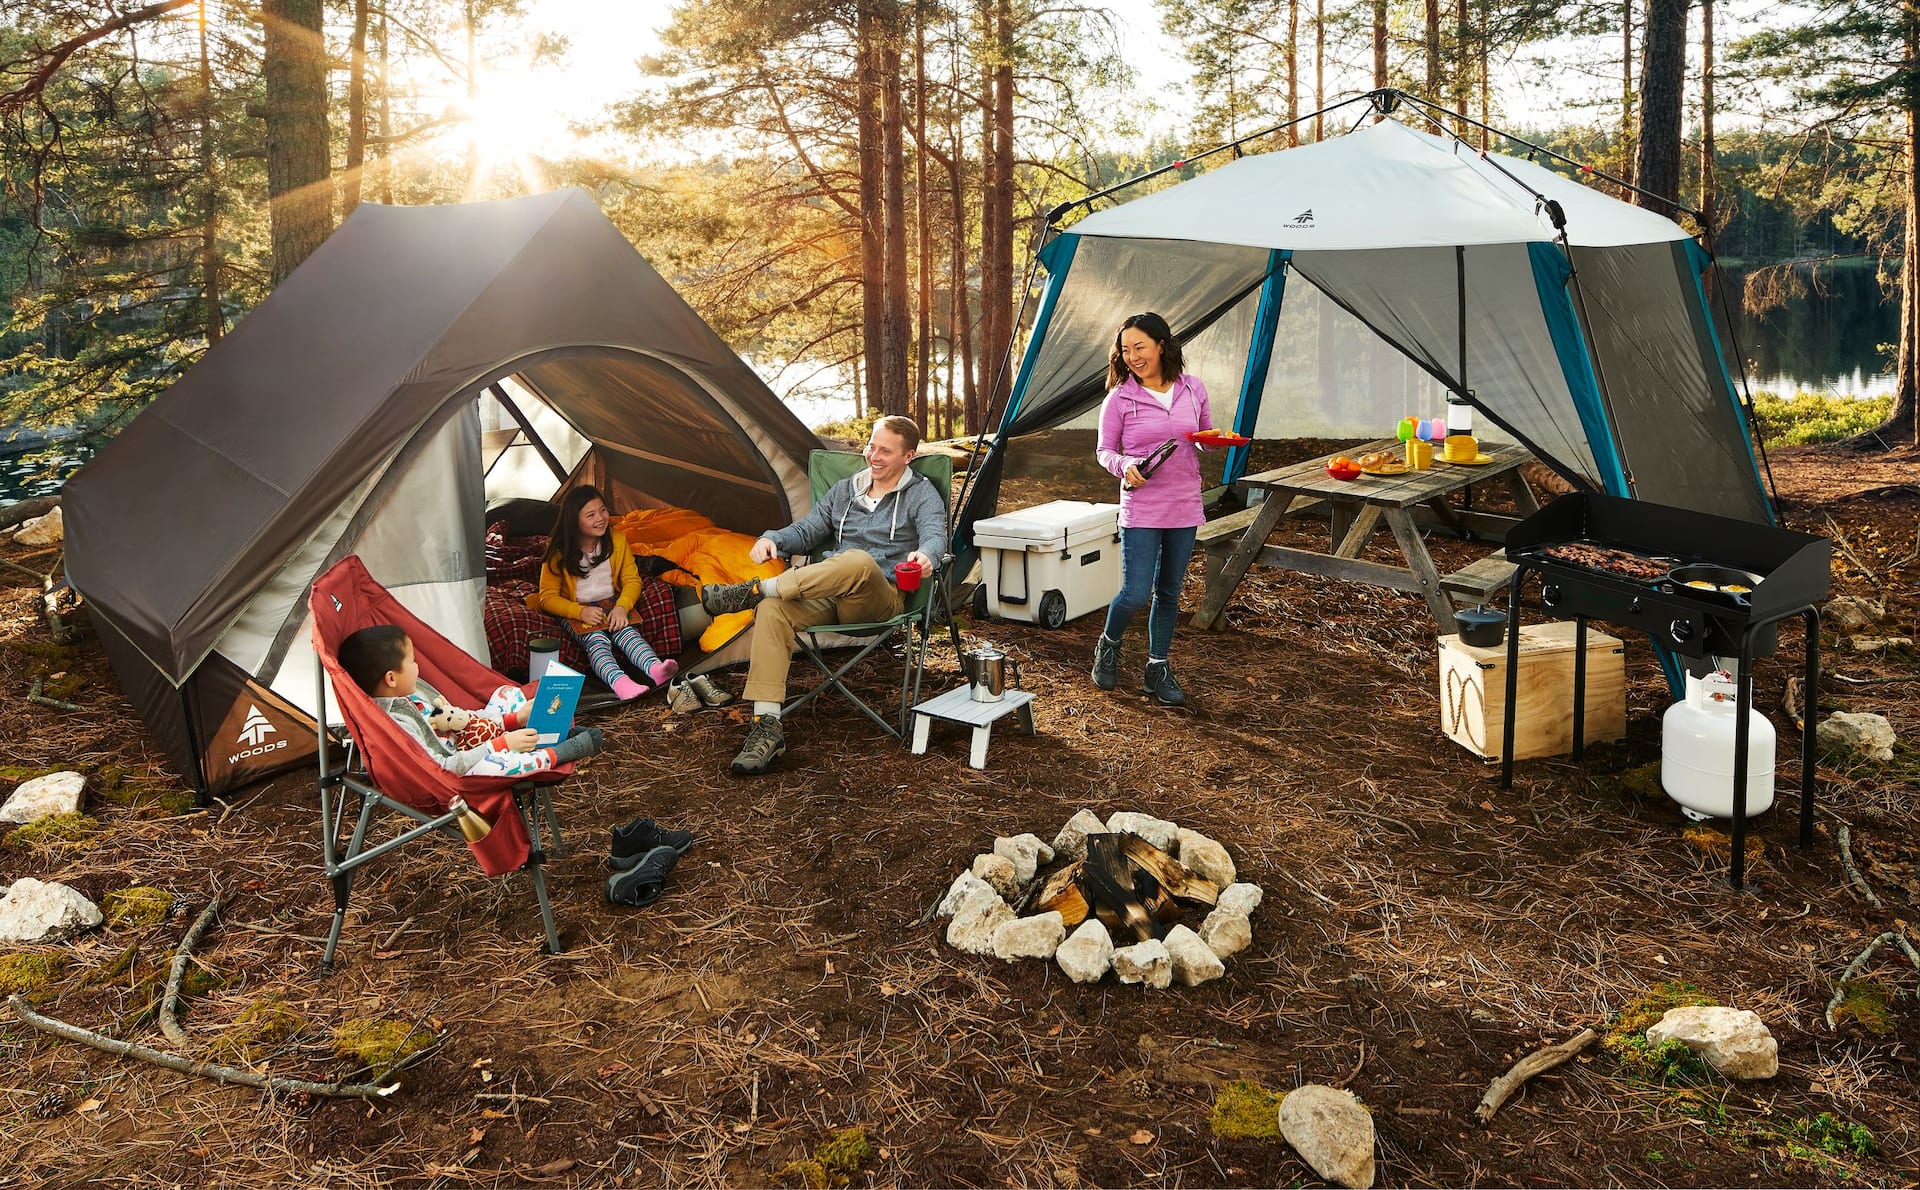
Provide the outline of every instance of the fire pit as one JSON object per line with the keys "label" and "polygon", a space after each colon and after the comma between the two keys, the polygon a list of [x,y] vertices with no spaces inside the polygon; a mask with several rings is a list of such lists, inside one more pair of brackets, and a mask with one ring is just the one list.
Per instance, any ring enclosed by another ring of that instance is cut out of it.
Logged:
{"label": "fire pit", "polygon": [[1055,961],[1072,981],[1091,984],[1112,971],[1121,982],[1160,988],[1195,985],[1224,975],[1224,960],[1251,943],[1250,915],[1263,896],[1258,886],[1238,881],[1235,865],[1223,846],[1207,836],[1146,814],[1119,812],[1104,822],[1085,808],[1075,814],[1048,845],[1032,834],[1000,838],[955,879],[934,914],[949,918],[947,942],[970,953]]}

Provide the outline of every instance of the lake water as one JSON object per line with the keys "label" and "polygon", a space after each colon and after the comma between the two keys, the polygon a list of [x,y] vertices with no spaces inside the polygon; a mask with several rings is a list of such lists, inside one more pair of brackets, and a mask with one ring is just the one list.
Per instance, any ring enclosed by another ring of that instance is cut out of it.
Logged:
{"label": "lake water", "polygon": [[[1891,395],[1896,378],[1884,372],[1877,344],[1893,342],[1897,336],[1898,302],[1884,298],[1870,268],[1833,270],[1821,285],[1760,317],[1739,310],[1731,336],[1722,329],[1730,363],[1744,356],[1752,388],[1788,395],[1802,389],[1855,397]],[[65,450],[53,465],[25,462],[23,456],[42,447],[37,441],[0,439],[0,505],[57,491],[65,476],[86,460],[83,451]],[[856,413],[851,397],[807,395],[790,402],[802,421],[810,427],[848,418]],[[1729,269],[1725,280],[1730,298],[1738,296],[1744,277]],[[1714,301],[1717,322],[1721,303]]]}

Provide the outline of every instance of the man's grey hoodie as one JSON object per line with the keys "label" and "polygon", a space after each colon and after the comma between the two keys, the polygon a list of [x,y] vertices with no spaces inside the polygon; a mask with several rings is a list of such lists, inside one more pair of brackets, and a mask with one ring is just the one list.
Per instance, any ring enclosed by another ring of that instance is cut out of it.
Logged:
{"label": "man's grey hoodie", "polygon": [[774,542],[781,555],[808,554],[818,557],[851,549],[862,549],[871,555],[890,578],[894,567],[916,549],[938,562],[948,544],[945,496],[935,484],[909,468],[896,488],[879,499],[873,510],[864,509],[856,499],[872,486],[871,468],[866,468],[835,484],[804,518],[787,527],[762,534]]}

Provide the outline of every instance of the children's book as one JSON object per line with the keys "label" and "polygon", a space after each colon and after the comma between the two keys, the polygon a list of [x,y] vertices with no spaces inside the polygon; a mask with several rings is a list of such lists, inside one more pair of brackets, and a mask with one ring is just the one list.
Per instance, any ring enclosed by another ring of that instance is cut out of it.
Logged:
{"label": "children's book", "polygon": [[544,747],[556,744],[564,739],[572,724],[577,703],[585,681],[584,675],[556,661],[549,664],[537,688],[530,711],[528,725],[538,733],[538,746]]}

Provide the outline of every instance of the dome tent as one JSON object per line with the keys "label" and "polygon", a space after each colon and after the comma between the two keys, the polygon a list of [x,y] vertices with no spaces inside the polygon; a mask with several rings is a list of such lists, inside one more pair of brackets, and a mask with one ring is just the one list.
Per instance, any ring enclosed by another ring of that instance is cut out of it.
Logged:
{"label": "dome tent", "polygon": [[[747,533],[788,521],[807,507],[806,457],[819,441],[640,256],[581,189],[495,202],[406,208],[362,204],[298,269],[68,482],[63,497],[68,527],[67,567],[126,692],[178,770],[210,795],[304,760],[314,751],[314,672],[304,596],[314,577],[353,552],[411,609],[473,655],[487,657],[481,617],[486,499],[517,471],[506,463],[517,451],[545,470],[546,494],[577,478],[598,483],[620,507],[689,507]],[[502,415],[503,433],[484,432],[482,410]]]}

